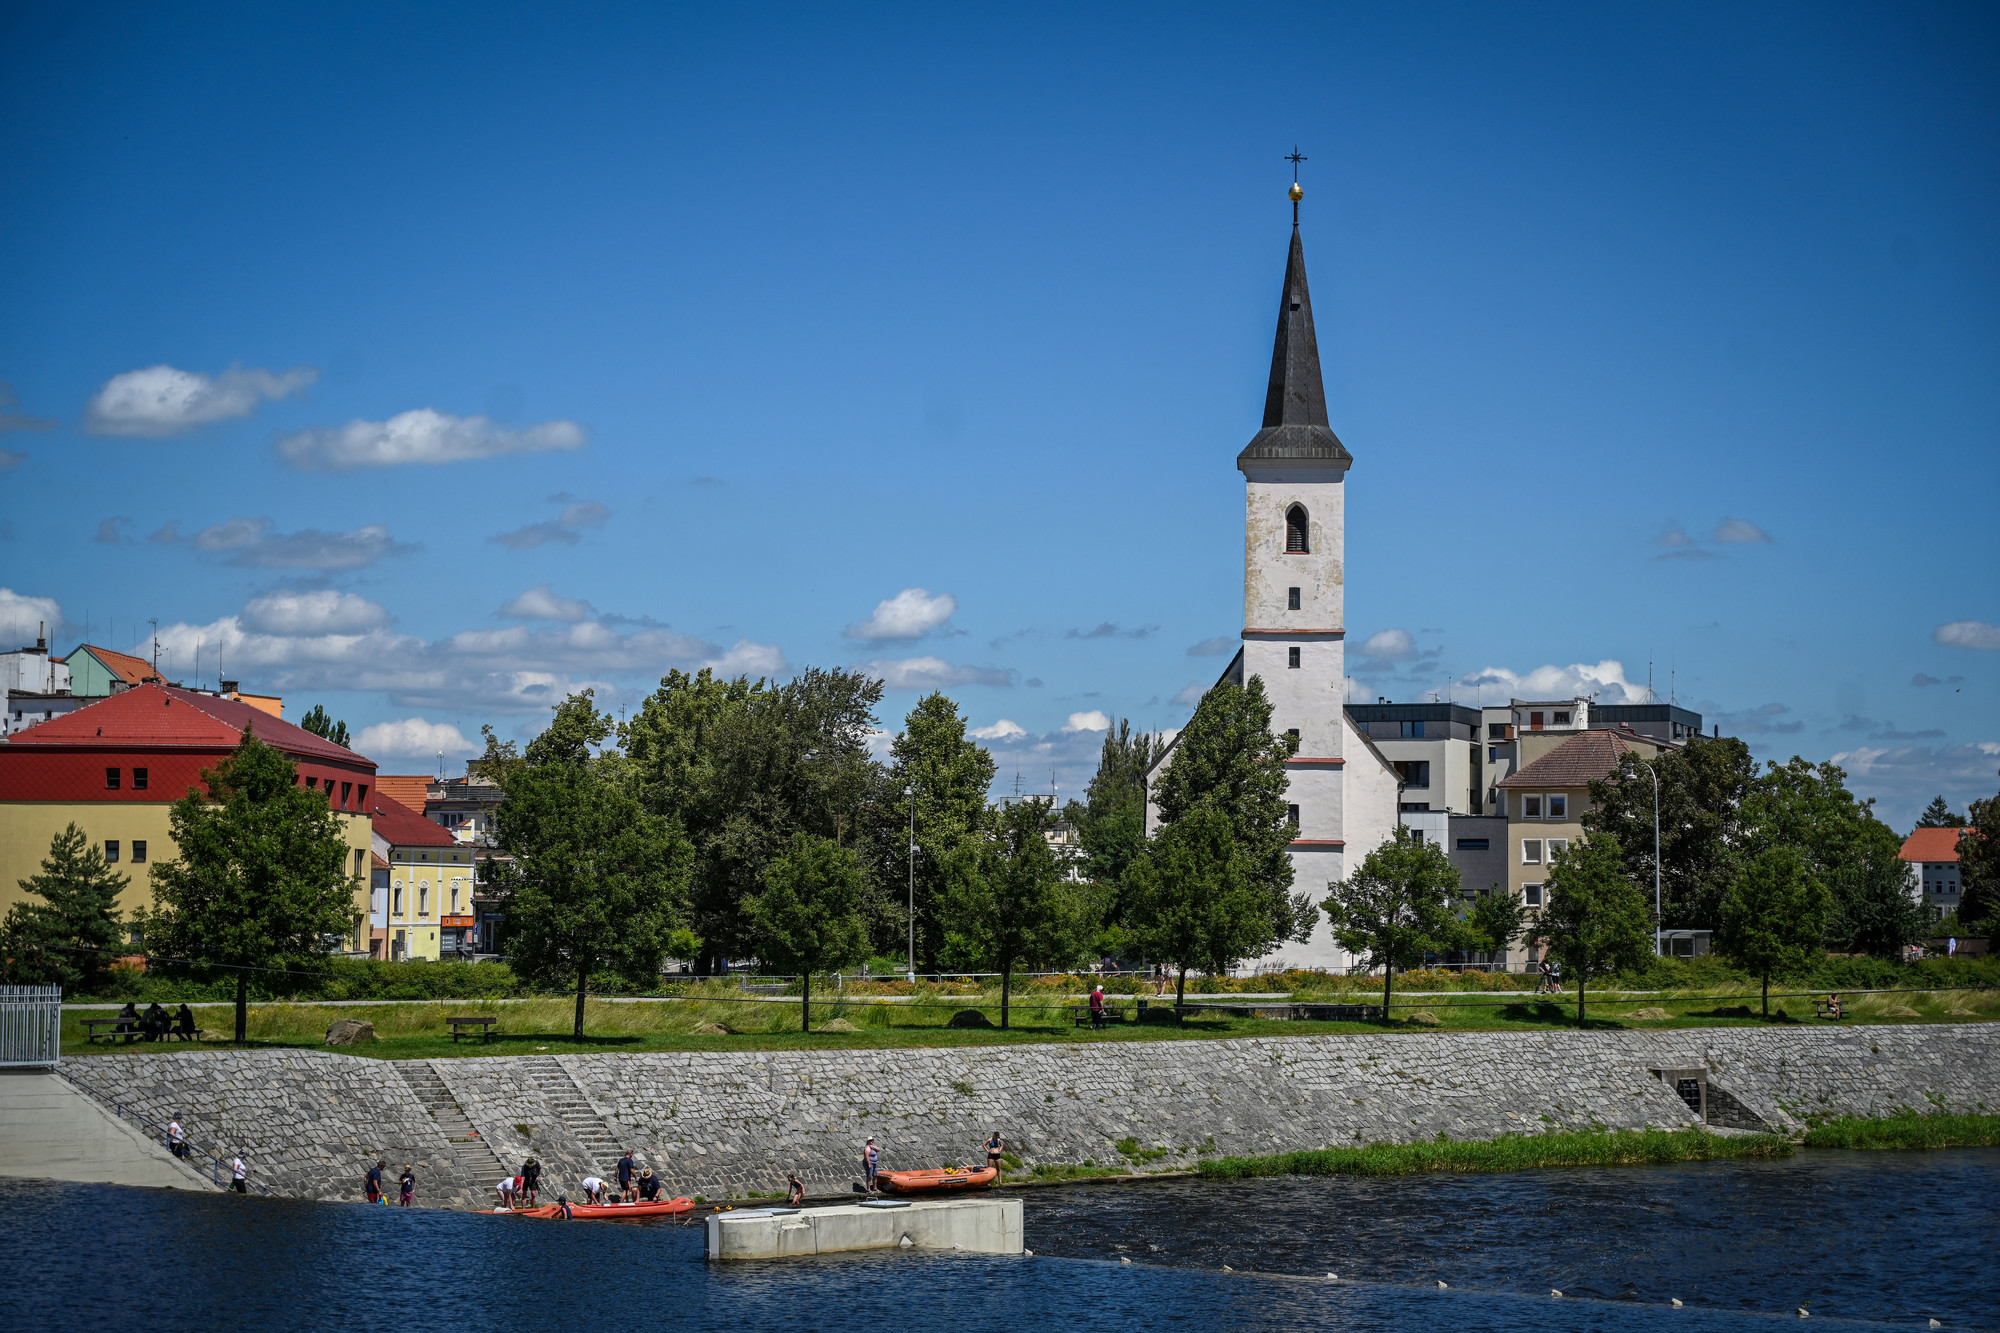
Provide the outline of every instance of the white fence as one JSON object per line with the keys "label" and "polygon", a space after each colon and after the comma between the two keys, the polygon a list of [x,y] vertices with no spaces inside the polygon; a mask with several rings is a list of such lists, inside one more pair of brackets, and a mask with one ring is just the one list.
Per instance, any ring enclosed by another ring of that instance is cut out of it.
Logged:
{"label": "white fence", "polygon": [[0,986],[0,1067],[54,1067],[60,1063],[61,990],[51,986]]}

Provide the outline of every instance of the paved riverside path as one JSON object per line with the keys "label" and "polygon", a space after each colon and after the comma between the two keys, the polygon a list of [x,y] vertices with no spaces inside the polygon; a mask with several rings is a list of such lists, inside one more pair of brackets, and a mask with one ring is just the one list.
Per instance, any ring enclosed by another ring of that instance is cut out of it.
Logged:
{"label": "paved riverside path", "polygon": [[87,1183],[112,1183],[212,1191],[218,1188],[210,1176],[180,1162],[139,1123],[121,1118],[56,1073],[37,1070],[0,1070],[0,1176],[27,1177]]}
{"label": "paved riverside path", "polygon": [[[1818,1114],[1887,1114],[1904,1107],[1970,1110],[2000,1106],[2000,1024],[1854,1025],[1837,1027],[1723,1028],[1630,1032],[1394,1033],[1146,1042],[1054,1042],[992,1047],[621,1053],[431,1059],[425,1062],[462,1118],[509,1168],[531,1152],[545,1164],[549,1191],[573,1191],[610,1148],[634,1147],[673,1193],[719,1198],[779,1192],[789,1169],[816,1195],[843,1193],[857,1176],[861,1142],[876,1135],[889,1168],[964,1164],[994,1128],[1026,1162],[1185,1170],[1212,1153],[1247,1155],[1352,1144],[1582,1128],[1682,1127],[1695,1122],[1690,1107],[1651,1071],[1700,1069],[1733,1121],[1793,1130]],[[159,1118],[178,1109],[197,1140],[243,1147],[267,1187],[309,1198],[358,1197],[361,1171],[373,1157],[420,1162],[420,1202],[464,1207],[492,1182],[463,1181],[463,1200],[452,1198],[453,1145],[393,1062],[321,1051],[178,1050],[123,1050],[69,1061],[71,1073]]]}

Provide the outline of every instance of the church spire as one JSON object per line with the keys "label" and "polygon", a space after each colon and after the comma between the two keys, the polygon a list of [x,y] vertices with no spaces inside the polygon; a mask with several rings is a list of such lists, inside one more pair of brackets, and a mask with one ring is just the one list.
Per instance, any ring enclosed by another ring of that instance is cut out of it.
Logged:
{"label": "church spire", "polygon": [[1289,192],[1294,208],[1294,221],[1280,305],[1262,429],[1238,456],[1238,466],[1251,461],[1314,463],[1346,468],[1353,456],[1330,430],[1296,209],[1303,192],[1296,179]]}

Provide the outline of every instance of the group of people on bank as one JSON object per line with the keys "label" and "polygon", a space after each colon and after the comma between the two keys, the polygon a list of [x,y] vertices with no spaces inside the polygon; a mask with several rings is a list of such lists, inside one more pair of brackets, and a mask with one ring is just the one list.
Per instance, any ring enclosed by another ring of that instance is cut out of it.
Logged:
{"label": "group of people on bank", "polygon": [[135,1036],[148,1042],[163,1040],[172,1035],[191,1041],[197,1032],[193,1013],[186,1003],[181,1004],[176,1013],[171,1014],[156,1001],[150,1004],[143,1014],[137,1010],[135,1003],[128,1001],[117,1014],[118,1023],[113,1033],[130,1038]]}
{"label": "group of people on bank", "polygon": [[[622,1153],[614,1169],[615,1185],[594,1174],[587,1175],[580,1181],[581,1203],[600,1206],[613,1202],[637,1203],[658,1201],[662,1194],[662,1182],[649,1166],[643,1168],[635,1160],[634,1150],[628,1148]],[[524,1161],[518,1174],[502,1178],[495,1186],[499,1208],[538,1207],[540,1190],[543,1185],[543,1166],[531,1155]],[[558,1195],[557,1203],[570,1203],[568,1195]]]}

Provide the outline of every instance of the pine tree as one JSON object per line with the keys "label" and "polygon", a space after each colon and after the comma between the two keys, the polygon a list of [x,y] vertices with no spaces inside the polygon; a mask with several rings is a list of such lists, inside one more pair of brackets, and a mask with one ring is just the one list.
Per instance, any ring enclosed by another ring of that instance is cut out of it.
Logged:
{"label": "pine tree", "polygon": [[89,844],[81,828],[71,822],[64,831],[55,835],[38,874],[17,882],[24,893],[43,899],[39,903],[24,901],[13,905],[0,929],[0,953],[4,953],[6,974],[16,983],[60,986],[67,992],[92,992],[106,974],[113,952],[123,939],[118,900],[130,878],[109,868],[100,845]]}
{"label": "pine tree", "polygon": [[[1108,731],[1101,750],[1098,768],[1087,789],[1085,801],[1073,813],[1086,859],[1085,871],[1098,883],[1117,888],[1128,865],[1145,845],[1146,775],[1163,751],[1164,743],[1154,733],[1133,733],[1128,719],[1121,719],[1116,728]],[[1114,921],[1122,923],[1126,916],[1121,904],[1113,907]]]}
{"label": "pine tree", "polygon": [[[904,730],[891,745],[892,765],[885,784],[889,795],[880,832],[884,853],[881,872],[885,893],[898,910],[892,914],[897,930],[882,944],[906,944],[910,915],[907,899],[913,881],[915,952],[925,971],[936,973],[946,941],[944,914],[950,886],[949,868],[967,841],[980,837],[987,825],[987,794],[996,769],[991,754],[966,736],[965,721],[952,700],[939,692],[923,697],[907,716]],[[911,849],[909,815],[914,804],[914,853]]]}
{"label": "pine tree", "polygon": [[1962,828],[1967,826],[1966,818],[1953,812],[1942,794],[1935,796],[1916,823],[1916,828]]}

